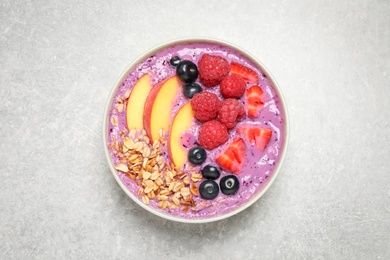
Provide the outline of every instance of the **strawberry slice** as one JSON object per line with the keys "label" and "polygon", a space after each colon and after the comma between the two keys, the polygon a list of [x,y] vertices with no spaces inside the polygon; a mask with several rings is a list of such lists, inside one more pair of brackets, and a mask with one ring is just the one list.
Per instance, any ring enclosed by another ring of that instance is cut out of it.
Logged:
{"label": "strawberry slice", "polygon": [[238,128],[237,128],[236,132],[246,137],[248,141],[258,149],[261,151],[264,151],[268,144],[271,138],[272,134],[272,130],[266,128],[250,126],[242,126]]}
{"label": "strawberry slice", "polygon": [[238,63],[232,62],[230,66],[230,73],[233,74],[237,75],[241,77],[247,82],[255,84],[257,84],[259,83],[259,79],[257,73],[251,69]]}
{"label": "strawberry slice", "polygon": [[251,87],[246,90],[246,97],[247,111],[247,115],[251,118],[255,118],[259,117],[260,113],[260,110],[263,108],[264,104],[264,100],[263,91],[260,87],[256,85]]}
{"label": "strawberry slice", "polygon": [[216,158],[216,162],[222,167],[234,173],[238,174],[241,170],[245,160],[246,146],[244,140],[241,138],[237,138],[239,139],[234,140],[223,153]]}

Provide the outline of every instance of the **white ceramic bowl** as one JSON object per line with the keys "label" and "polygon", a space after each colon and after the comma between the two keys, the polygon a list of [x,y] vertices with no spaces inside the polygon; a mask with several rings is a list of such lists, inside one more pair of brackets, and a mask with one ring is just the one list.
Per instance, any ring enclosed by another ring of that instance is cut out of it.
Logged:
{"label": "white ceramic bowl", "polygon": [[[268,189],[272,184],[276,178],[284,160],[288,145],[289,121],[285,100],[279,86],[266,67],[252,55],[240,48],[230,43],[214,39],[206,38],[187,38],[185,39],[173,40],[160,45],[148,51],[141,56],[127,67],[113,87],[109,96],[104,113],[103,134],[104,149],[109,166],[114,177],[125,193],[136,203],[143,208],[152,213],[163,218],[174,221],[186,223],[206,223],[224,219],[234,215],[246,209],[258,200]],[[107,145],[108,127],[109,114],[111,105],[116,92],[118,88],[131,70],[138,64],[145,60],[152,55],[168,47],[180,44],[185,44],[188,43],[210,43],[223,45],[235,50],[242,54],[251,61],[265,73],[270,81],[271,81],[276,92],[279,97],[280,102],[284,115],[284,145],[281,156],[269,180],[257,194],[254,194],[252,198],[241,206],[230,212],[225,214],[205,219],[187,219],[166,214],[163,213],[145,204],[136,197],[122,182],[119,178],[117,171],[114,167]]]}

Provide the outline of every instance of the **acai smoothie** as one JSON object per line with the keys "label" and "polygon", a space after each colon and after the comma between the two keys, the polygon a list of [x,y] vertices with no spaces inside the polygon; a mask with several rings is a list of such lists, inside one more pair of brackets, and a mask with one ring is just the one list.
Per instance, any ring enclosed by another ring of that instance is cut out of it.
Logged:
{"label": "acai smoothie", "polygon": [[185,219],[208,219],[227,214],[245,205],[262,191],[275,173],[285,149],[286,127],[284,106],[275,85],[267,73],[252,60],[235,49],[226,45],[212,42],[183,42],[160,49],[131,68],[118,86],[109,107],[107,127],[107,146],[111,160],[120,181],[140,202],[164,214]]}

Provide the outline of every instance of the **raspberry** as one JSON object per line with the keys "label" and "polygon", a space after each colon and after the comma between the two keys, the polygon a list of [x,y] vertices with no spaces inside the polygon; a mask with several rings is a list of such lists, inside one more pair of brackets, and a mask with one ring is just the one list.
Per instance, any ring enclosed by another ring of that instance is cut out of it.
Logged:
{"label": "raspberry", "polygon": [[231,129],[235,126],[237,121],[241,119],[245,114],[245,111],[243,105],[236,99],[230,98],[221,102],[220,105],[218,112],[217,120],[227,127],[227,129]]}
{"label": "raspberry", "polygon": [[219,122],[215,120],[205,122],[200,128],[199,130],[198,141],[201,146],[208,150],[211,150],[221,145],[226,142],[229,138],[229,136],[226,127]]}
{"label": "raspberry", "polygon": [[215,118],[217,115],[218,110],[220,101],[217,95],[213,93],[207,92],[202,92],[195,94],[191,100],[191,106],[194,112],[194,115],[196,119],[203,122],[208,121]]}
{"label": "raspberry", "polygon": [[222,95],[226,98],[237,98],[241,97],[244,93],[246,88],[246,83],[241,77],[234,75],[229,75],[224,78],[220,84],[220,90]]}
{"label": "raspberry", "polygon": [[198,68],[200,80],[203,85],[207,87],[212,87],[218,85],[223,79],[223,78],[227,76],[230,70],[230,66],[227,60],[221,57],[207,54],[204,54],[201,58],[198,63]]}

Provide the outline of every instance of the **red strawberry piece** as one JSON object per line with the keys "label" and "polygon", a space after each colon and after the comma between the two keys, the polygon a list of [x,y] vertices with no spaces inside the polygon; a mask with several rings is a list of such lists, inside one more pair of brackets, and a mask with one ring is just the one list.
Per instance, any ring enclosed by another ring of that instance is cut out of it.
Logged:
{"label": "red strawberry piece", "polygon": [[220,84],[220,90],[222,95],[226,98],[237,98],[241,97],[244,93],[246,88],[246,82],[240,76],[234,75],[229,75],[224,78]]}
{"label": "red strawberry piece", "polygon": [[238,100],[233,98],[229,98],[220,102],[220,106],[218,111],[217,120],[223,124],[228,128],[226,129],[231,129],[235,126],[237,121],[241,119],[245,114],[245,111],[243,106]]}
{"label": "red strawberry piece", "polygon": [[239,134],[243,135],[248,141],[258,149],[261,151],[264,151],[268,144],[271,138],[272,134],[272,130],[266,128],[258,127],[246,126],[242,126],[238,128],[237,128],[236,132]]}
{"label": "red strawberry piece", "polygon": [[244,140],[241,138],[237,138],[239,139],[236,139],[229,145],[225,151],[216,158],[216,161],[219,165],[225,169],[237,174],[241,171],[243,165],[245,160],[246,148],[247,150]]}
{"label": "red strawberry piece", "polygon": [[247,82],[255,84],[257,84],[259,83],[259,79],[257,73],[251,69],[238,63],[232,62],[230,66],[230,74],[237,75],[241,77]]}
{"label": "red strawberry piece", "polygon": [[198,69],[200,81],[205,87],[212,87],[217,85],[229,74],[230,66],[227,60],[219,56],[204,54],[201,58],[198,63]]}
{"label": "red strawberry piece", "polygon": [[253,118],[257,118],[259,116],[260,112],[264,105],[264,100],[263,91],[260,87],[260,86],[255,85],[247,89],[246,93],[247,113],[249,117]]}
{"label": "red strawberry piece", "polygon": [[226,142],[229,138],[229,136],[226,127],[219,122],[215,120],[210,120],[212,121],[208,121],[201,125],[198,136],[198,143],[203,147],[208,150],[211,150],[221,145]]}
{"label": "red strawberry piece", "polygon": [[203,122],[208,121],[214,119],[217,115],[218,110],[220,101],[217,95],[213,93],[207,92],[201,92],[194,95],[190,102],[191,102],[191,106],[194,112],[194,115],[196,119]]}

